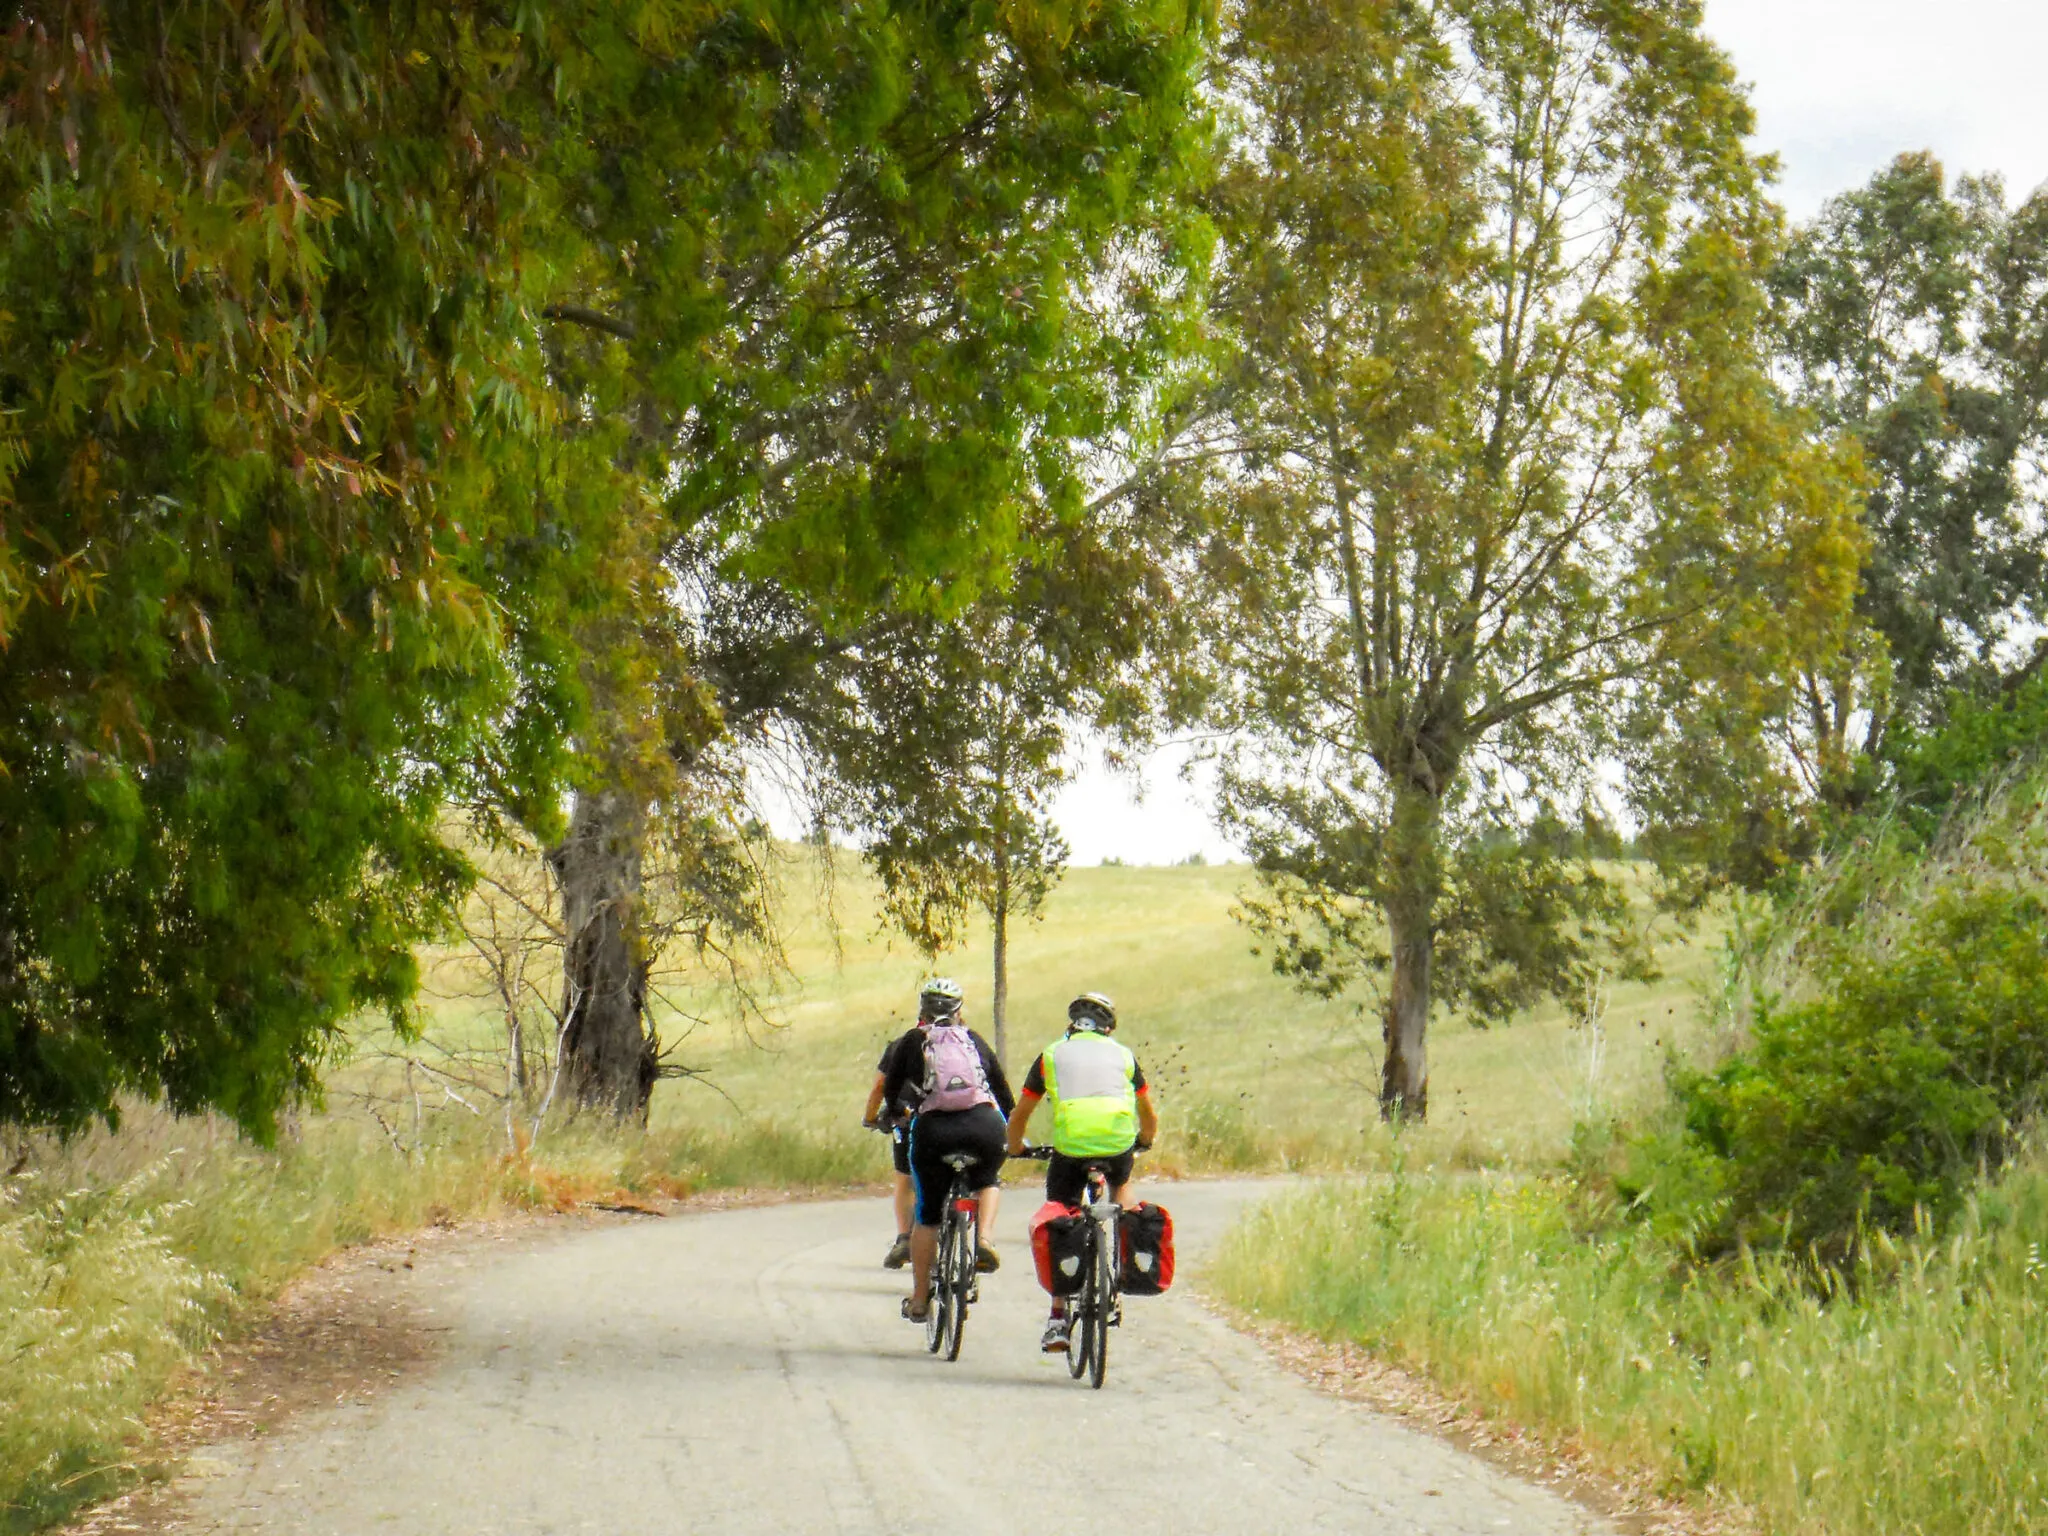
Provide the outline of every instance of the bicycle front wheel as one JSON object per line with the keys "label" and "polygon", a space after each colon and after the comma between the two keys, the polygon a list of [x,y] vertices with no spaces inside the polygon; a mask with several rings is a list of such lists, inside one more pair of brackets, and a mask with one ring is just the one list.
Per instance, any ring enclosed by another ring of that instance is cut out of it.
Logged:
{"label": "bicycle front wheel", "polygon": [[938,1354],[945,1348],[951,1333],[950,1314],[952,1294],[947,1275],[947,1257],[950,1234],[956,1218],[950,1209],[942,1221],[932,1263],[926,1331],[926,1346],[929,1353]]}
{"label": "bicycle front wheel", "polygon": [[1087,1243],[1082,1258],[1082,1285],[1068,1301],[1069,1326],[1067,1362],[1071,1378],[1080,1379],[1089,1369],[1093,1334],[1092,1319],[1096,1311],[1096,1282],[1094,1252],[1099,1246],[1099,1230],[1092,1221],[1088,1227]]}

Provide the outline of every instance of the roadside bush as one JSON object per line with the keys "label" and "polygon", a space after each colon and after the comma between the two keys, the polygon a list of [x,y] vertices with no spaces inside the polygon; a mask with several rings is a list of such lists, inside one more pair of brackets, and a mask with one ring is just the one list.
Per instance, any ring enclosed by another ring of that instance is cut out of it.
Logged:
{"label": "roadside bush", "polygon": [[[1839,1263],[1868,1229],[1908,1233],[1922,1211],[1939,1225],[1956,1213],[1976,1177],[2003,1164],[2048,1084],[2048,839],[2038,776],[2008,785],[1958,823],[1927,858],[1903,867],[1889,844],[1853,850],[1816,876],[1804,926],[1790,924],[1752,965],[1762,971],[1774,958],[1788,973],[1790,1000],[1758,987],[1743,1045],[1711,1069],[1675,1069],[1672,1111],[1663,1126],[1633,1140],[1622,1157],[1618,1188],[1666,1236],[1683,1238],[1699,1256],[1783,1245]],[[1844,917],[1838,892],[1857,890],[1856,908]]]}
{"label": "roadside bush", "polygon": [[2048,1078],[2048,906],[2038,892],[1994,885],[1943,890],[1878,953],[1853,948],[1820,968],[1822,998],[1756,1013],[1750,1046],[1710,1072],[1681,1072],[1673,1082],[1681,1127],[1641,1145],[1624,1191],[1682,1227],[1707,1251],[1782,1243],[1841,1254],[1865,1225],[1905,1233],[1923,1208],[1940,1222],[1956,1211],[1976,1175],[2003,1163]]}
{"label": "roadside bush", "polygon": [[2037,674],[2012,691],[1987,701],[1959,693],[1951,697],[1943,724],[1937,730],[1898,729],[1887,750],[1901,820],[1923,846],[1935,839],[1952,806],[2022,762],[2037,757],[2048,741],[2048,674]]}

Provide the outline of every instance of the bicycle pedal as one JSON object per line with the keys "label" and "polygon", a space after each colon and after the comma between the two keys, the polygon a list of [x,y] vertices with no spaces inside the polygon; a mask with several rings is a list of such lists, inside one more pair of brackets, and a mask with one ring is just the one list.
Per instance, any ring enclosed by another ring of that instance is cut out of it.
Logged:
{"label": "bicycle pedal", "polygon": [[978,1282],[969,1285],[966,1291],[964,1299],[968,1304],[978,1304],[980,1300],[979,1287]]}

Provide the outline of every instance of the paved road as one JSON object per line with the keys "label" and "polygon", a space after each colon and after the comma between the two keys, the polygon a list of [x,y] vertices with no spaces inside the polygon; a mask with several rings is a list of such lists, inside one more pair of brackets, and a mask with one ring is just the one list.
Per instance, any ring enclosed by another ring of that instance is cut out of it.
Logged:
{"label": "paved road", "polygon": [[[903,1280],[877,1267],[889,1220],[881,1201],[790,1205],[632,1223],[497,1259],[429,1297],[450,1342],[431,1371],[370,1403],[309,1415],[267,1439],[217,1450],[189,1513],[188,1531],[336,1536],[493,1536],[788,1533],[1181,1536],[1272,1532],[1548,1536],[1609,1530],[1583,1511],[1404,1426],[1311,1392],[1184,1294],[1128,1303],[1104,1391],[1091,1393],[1035,1347],[1043,1306],[1019,1238],[1028,1201],[1018,1189],[1003,1226],[1008,1266],[985,1284],[958,1363],[934,1361],[896,1310]],[[1187,1263],[1214,1241],[1257,1184],[1165,1185]]]}

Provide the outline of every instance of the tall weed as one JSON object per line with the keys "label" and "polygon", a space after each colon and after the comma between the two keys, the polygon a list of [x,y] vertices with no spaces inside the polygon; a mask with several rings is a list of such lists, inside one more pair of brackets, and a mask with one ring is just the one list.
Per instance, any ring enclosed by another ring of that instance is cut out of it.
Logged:
{"label": "tall weed", "polygon": [[157,1382],[212,1338],[223,1289],[220,1280],[177,1251],[164,1227],[179,1209],[160,1203],[155,1170],[110,1190],[48,1192],[23,1180],[0,1202],[0,1295],[10,1299],[0,1315],[0,1529],[26,1526],[94,1490],[138,1427],[139,1385]]}
{"label": "tall weed", "polygon": [[1907,1531],[1946,1536],[2048,1532],[2048,1278],[2048,1170],[2036,1162],[1970,1202],[1947,1235],[1877,1240],[1833,1295],[1818,1293],[1794,1261],[1755,1257],[1717,1270],[1674,1265],[1672,1250],[1639,1225],[1583,1229],[1569,1188],[1551,1181],[1409,1179],[1319,1188],[1258,1210],[1235,1231],[1215,1261],[1212,1279],[1235,1305],[1326,1335],[1347,1337],[1429,1374],[1488,1410],[1577,1438],[1617,1467],[1652,1469],[1672,1491],[1692,1490],[1754,1508],[1769,1530],[1793,1536],[1870,1536]]}

